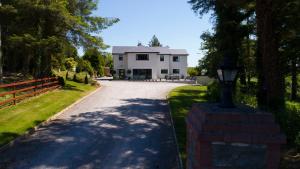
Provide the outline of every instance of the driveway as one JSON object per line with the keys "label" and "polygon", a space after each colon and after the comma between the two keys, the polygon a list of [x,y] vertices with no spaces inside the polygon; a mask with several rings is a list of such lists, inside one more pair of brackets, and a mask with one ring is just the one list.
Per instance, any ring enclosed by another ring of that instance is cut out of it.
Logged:
{"label": "driveway", "polygon": [[41,127],[35,132],[27,138],[20,141],[10,148],[0,153],[0,168],[40,169],[57,168],[90,168],[113,169],[129,168],[154,169],[169,169],[178,168],[178,158],[168,110],[168,106],[166,102],[166,96],[171,89],[182,85],[183,84],[160,82],[143,82],[107,81],[102,83],[102,88],[98,91],[64,113],[57,118],[46,125]]}

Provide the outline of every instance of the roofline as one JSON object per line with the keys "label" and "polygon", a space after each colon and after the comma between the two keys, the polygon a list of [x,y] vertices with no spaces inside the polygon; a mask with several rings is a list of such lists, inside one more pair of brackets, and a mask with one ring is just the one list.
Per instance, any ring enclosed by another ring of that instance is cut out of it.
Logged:
{"label": "roofline", "polygon": [[185,56],[189,56],[189,54],[170,54],[155,52],[127,52],[123,53],[112,53],[113,55],[116,54],[122,54],[133,53],[137,54],[138,53],[157,53],[161,55],[174,55],[178,56],[176,55]]}

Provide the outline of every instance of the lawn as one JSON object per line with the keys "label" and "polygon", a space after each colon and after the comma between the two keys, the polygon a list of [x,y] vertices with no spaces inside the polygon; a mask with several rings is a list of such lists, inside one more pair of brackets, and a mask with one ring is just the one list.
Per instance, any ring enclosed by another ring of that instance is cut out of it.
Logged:
{"label": "lawn", "polygon": [[15,106],[6,108],[0,110],[0,146],[5,144],[17,137],[21,135],[38,124],[46,120],[53,115],[59,112],[65,108],[73,103],[80,98],[86,95],[97,88],[90,85],[87,85],[70,81],[67,81],[64,88],[46,93],[39,96],[28,99],[20,103]]}
{"label": "lawn", "polygon": [[205,86],[194,86],[188,85],[190,86],[185,86],[177,88],[171,91],[168,97],[168,98],[170,105],[176,133],[178,144],[182,162],[183,162],[183,166],[185,166],[186,156],[186,129],[185,118],[193,103],[202,102],[203,102],[207,101],[206,96],[205,98],[207,87]]}

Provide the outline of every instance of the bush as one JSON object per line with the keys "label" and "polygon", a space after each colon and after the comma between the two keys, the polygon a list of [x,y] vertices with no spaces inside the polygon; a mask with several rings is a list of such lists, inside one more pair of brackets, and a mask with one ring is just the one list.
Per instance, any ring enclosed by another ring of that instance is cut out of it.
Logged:
{"label": "bush", "polygon": [[297,150],[300,151],[300,132],[298,132],[298,135],[296,137],[295,142]]}
{"label": "bush", "polygon": [[77,82],[77,79],[76,72],[73,77],[73,81],[76,82]]}
{"label": "bush", "polygon": [[98,71],[98,74],[97,75],[101,77],[105,76],[104,75],[104,67],[101,66]]}
{"label": "bush", "polygon": [[92,87],[93,86],[100,86],[100,85],[97,81],[93,80],[91,82]]}
{"label": "bush", "polygon": [[68,80],[69,71],[67,71],[65,79]]}
{"label": "bush", "polygon": [[214,81],[214,82],[207,86],[207,99],[212,102],[219,102],[220,100],[220,95],[221,89],[220,84],[216,81]]}
{"label": "bush", "polygon": [[89,61],[81,59],[78,61],[78,64],[76,68],[76,72],[79,73],[84,71],[88,72],[91,76],[94,74],[94,70]]}
{"label": "bush", "polygon": [[84,83],[85,81],[85,84],[87,84],[89,83],[88,75],[86,73],[85,79]]}
{"label": "bush", "polygon": [[65,79],[63,77],[59,76],[58,79],[59,83],[61,86],[65,86]]}
{"label": "bush", "polygon": [[300,146],[299,138],[300,126],[300,105],[299,103],[291,102],[287,102],[286,104],[286,108],[285,112],[281,112],[275,113],[276,117],[276,118],[287,137],[288,144],[293,145],[297,145],[297,141]]}

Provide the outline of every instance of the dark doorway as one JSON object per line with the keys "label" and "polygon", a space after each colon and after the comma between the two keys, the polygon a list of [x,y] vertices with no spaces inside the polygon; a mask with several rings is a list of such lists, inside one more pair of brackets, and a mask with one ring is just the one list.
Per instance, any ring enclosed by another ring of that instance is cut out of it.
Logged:
{"label": "dark doorway", "polygon": [[141,80],[148,79],[152,79],[152,69],[133,69],[133,79]]}
{"label": "dark doorway", "polygon": [[118,69],[119,79],[125,79],[125,69]]}

